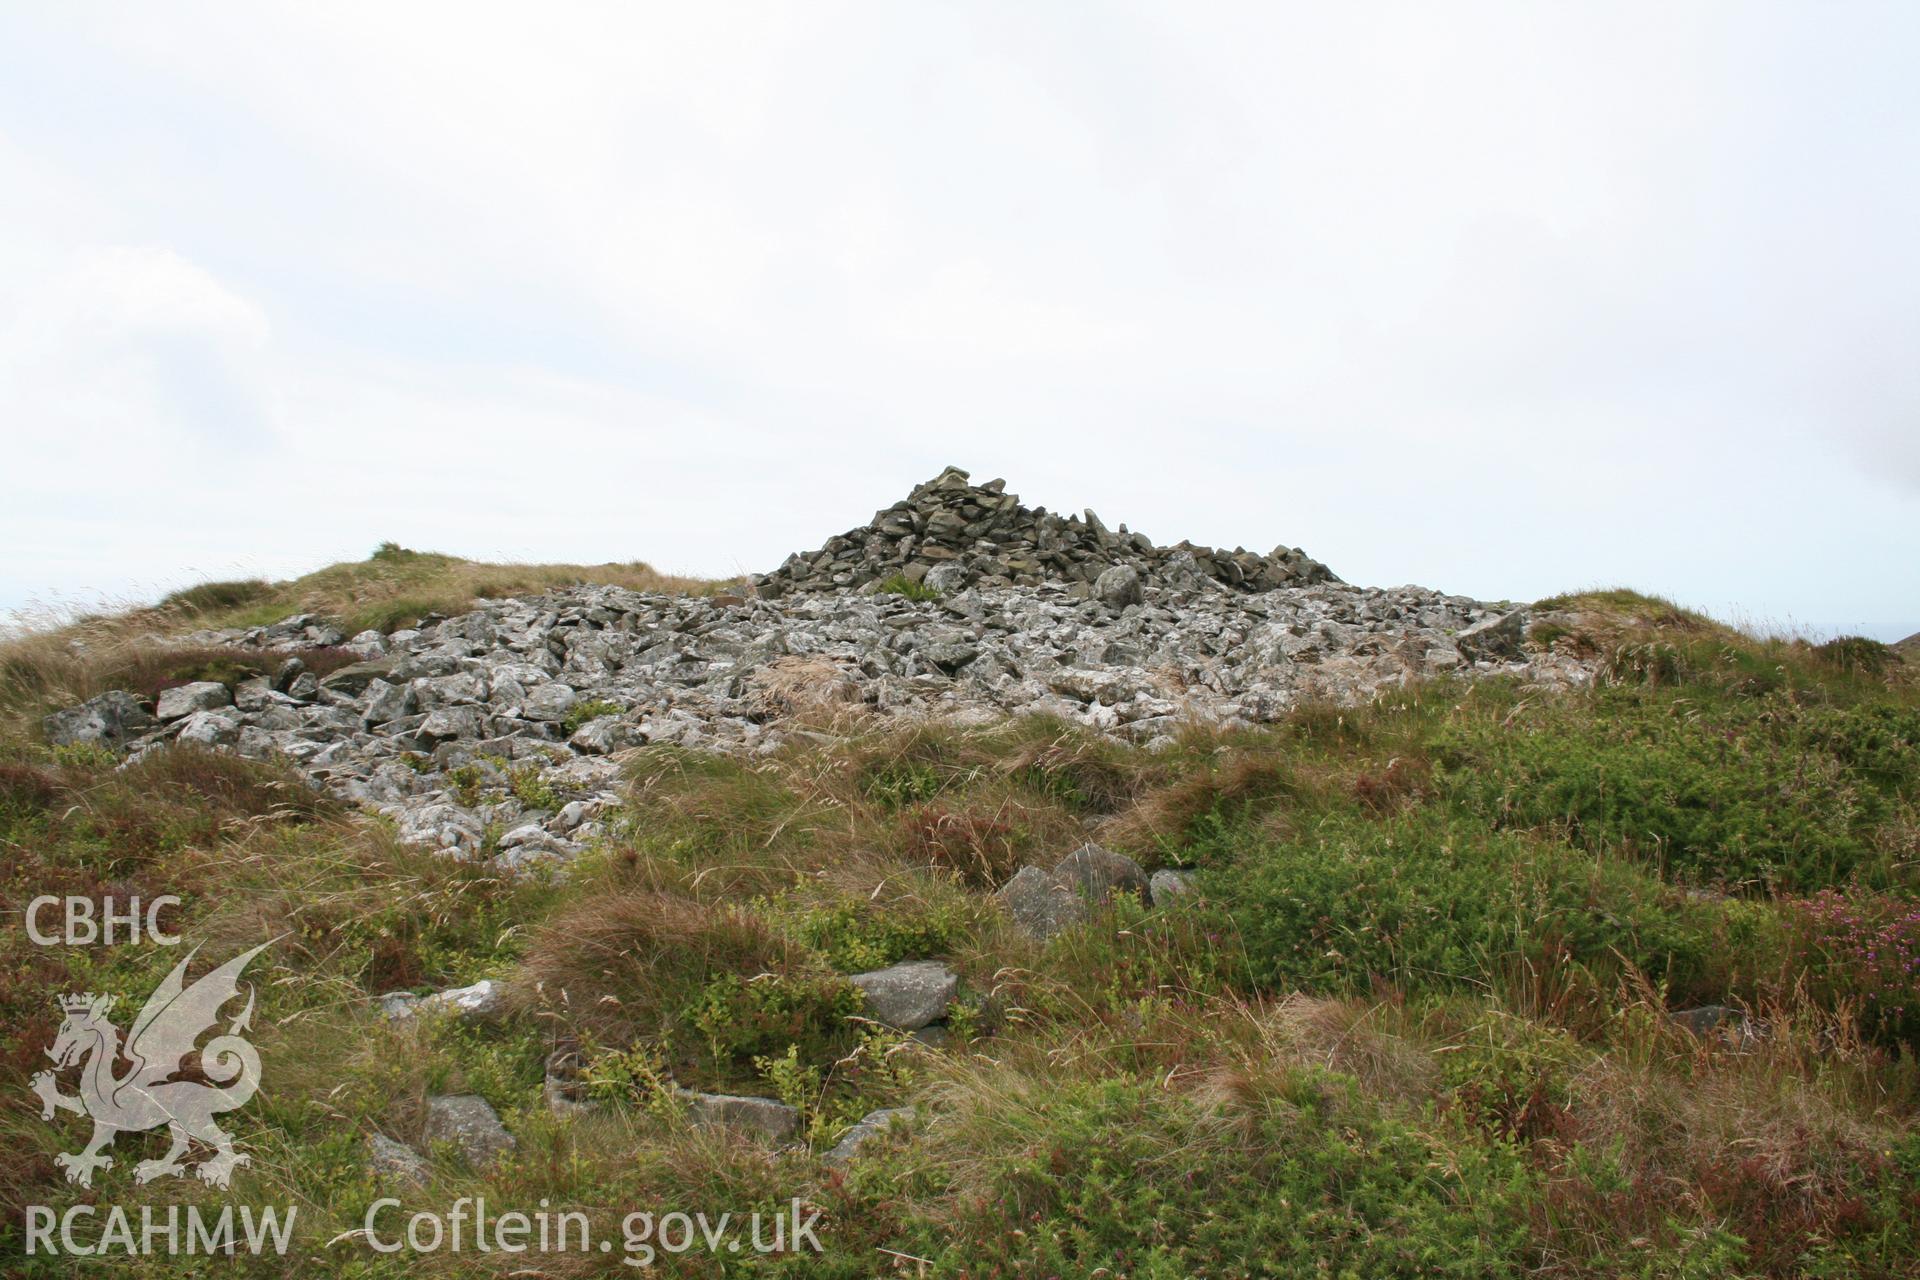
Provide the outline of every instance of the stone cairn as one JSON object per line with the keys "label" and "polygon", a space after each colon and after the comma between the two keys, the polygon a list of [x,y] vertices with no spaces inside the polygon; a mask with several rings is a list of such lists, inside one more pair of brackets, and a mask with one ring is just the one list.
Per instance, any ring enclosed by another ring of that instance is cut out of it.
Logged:
{"label": "stone cairn", "polygon": [[970,587],[1033,586],[1050,581],[1085,587],[1087,595],[1104,572],[1117,567],[1132,568],[1147,585],[1254,592],[1340,580],[1298,548],[1279,547],[1265,556],[1238,548],[1229,552],[1182,542],[1170,547],[1157,547],[1144,534],[1108,529],[1091,509],[1078,518],[1022,506],[1000,479],[973,486],[966,471],[949,466],[940,475],[914,488],[908,498],[876,514],[872,522],[835,537],[813,553],[793,553],[776,571],[752,578],[753,589],[762,599],[814,592],[869,590],[896,577],[944,592]]}

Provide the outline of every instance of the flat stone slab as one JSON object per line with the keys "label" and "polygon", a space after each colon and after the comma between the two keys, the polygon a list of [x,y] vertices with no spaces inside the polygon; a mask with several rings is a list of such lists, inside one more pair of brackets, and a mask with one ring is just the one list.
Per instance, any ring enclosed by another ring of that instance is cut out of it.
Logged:
{"label": "flat stone slab", "polygon": [[427,996],[416,996],[405,991],[390,992],[379,997],[385,1018],[397,1021],[411,1018],[421,1013],[439,1011],[451,1012],[466,1020],[481,1021],[499,1017],[504,1010],[504,991],[500,984],[490,979],[484,979],[469,986],[444,990]]}
{"label": "flat stone slab", "polygon": [[231,705],[233,697],[225,684],[211,681],[200,681],[162,690],[157,699],[155,714],[161,722],[181,719],[200,711],[208,711]]}
{"label": "flat stone slab", "polygon": [[796,1109],[771,1098],[703,1093],[682,1089],[676,1095],[688,1104],[694,1123],[700,1127],[724,1128],[780,1142],[790,1140],[798,1132],[801,1116]]}

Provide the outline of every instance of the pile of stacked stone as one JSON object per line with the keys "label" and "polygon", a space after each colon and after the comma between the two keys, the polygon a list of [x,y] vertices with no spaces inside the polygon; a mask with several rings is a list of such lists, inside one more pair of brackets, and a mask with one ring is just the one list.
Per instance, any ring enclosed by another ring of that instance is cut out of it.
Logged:
{"label": "pile of stacked stone", "polygon": [[1297,548],[1278,547],[1266,556],[1240,549],[1224,551],[1183,542],[1170,547],[1157,547],[1144,534],[1108,529],[1090,509],[1078,518],[1022,506],[999,479],[975,486],[966,471],[951,466],[865,525],[833,538],[817,551],[792,555],[776,571],[753,579],[754,591],[764,599],[806,592],[870,589],[896,577],[945,592],[967,587],[1036,586],[1046,582],[1065,583],[1087,596],[1108,569],[1133,570],[1112,578],[1177,589],[1225,589],[1250,593],[1338,580],[1326,567]]}

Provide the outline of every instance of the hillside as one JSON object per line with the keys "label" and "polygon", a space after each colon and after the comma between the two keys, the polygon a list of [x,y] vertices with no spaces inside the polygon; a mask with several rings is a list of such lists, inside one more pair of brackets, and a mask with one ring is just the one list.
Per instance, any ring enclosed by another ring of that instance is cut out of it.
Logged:
{"label": "hillside", "polygon": [[[1628,590],[1580,592],[1523,605],[1344,583],[1298,548],[1220,551],[1046,515],[951,468],[866,524],[736,584],[663,579],[644,566],[488,566],[396,548],[286,584],[207,584],[149,610],[11,641],[0,658],[0,880],[13,910],[42,894],[183,899],[168,923],[211,966],[254,947],[260,1094],[222,1120],[249,1158],[226,1189],[137,1173],[165,1139],[128,1132],[83,1189],[56,1158],[86,1141],[81,1117],[42,1119],[31,1095],[71,991],[116,996],[123,1027],[185,949],[35,946],[16,928],[0,943],[1,1092],[0,1194],[12,1205],[296,1204],[295,1246],[285,1259],[119,1259],[126,1275],[625,1275],[641,1248],[628,1213],[817,1210],[820,1250],[658,1252],[665,1274],[1032,1276],[1910,1276],[1920,1249],[1920,703],[1908,658],[1876,642],[1764,639]],[[483,1195],[492,1214],[573,1208],[614,1248],[533,1254],[378,1251],[362,1231],[380,1196],[404,1205],[379,1223],[397,1237],[409,1212]],[[26,1276],[87,1270],[71,1256],[30,1259]],[[23,1253],[22,1210],[8,1208],[0,1250]]]}

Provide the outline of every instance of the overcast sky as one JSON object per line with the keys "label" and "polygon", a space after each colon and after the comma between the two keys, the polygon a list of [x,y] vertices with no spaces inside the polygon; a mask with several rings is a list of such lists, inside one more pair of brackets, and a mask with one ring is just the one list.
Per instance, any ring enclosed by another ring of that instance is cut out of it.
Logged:
{"label": "overcast sky", "polygon": [[1090,508],[1163,541],[1302,546],[1351,582],[1424,584],[1495,599],[1622,582],[1745,620],[1898,639],[1920,624],[1920,4],[1826,4],[879,3],[534,5],[29,5],[0,6],[0,605],[148,596],[203,577],[290,576],[394,541],[479,558],[648,562],[709,575],[766,568],[857,523],[951,462],[1052,509]]}

